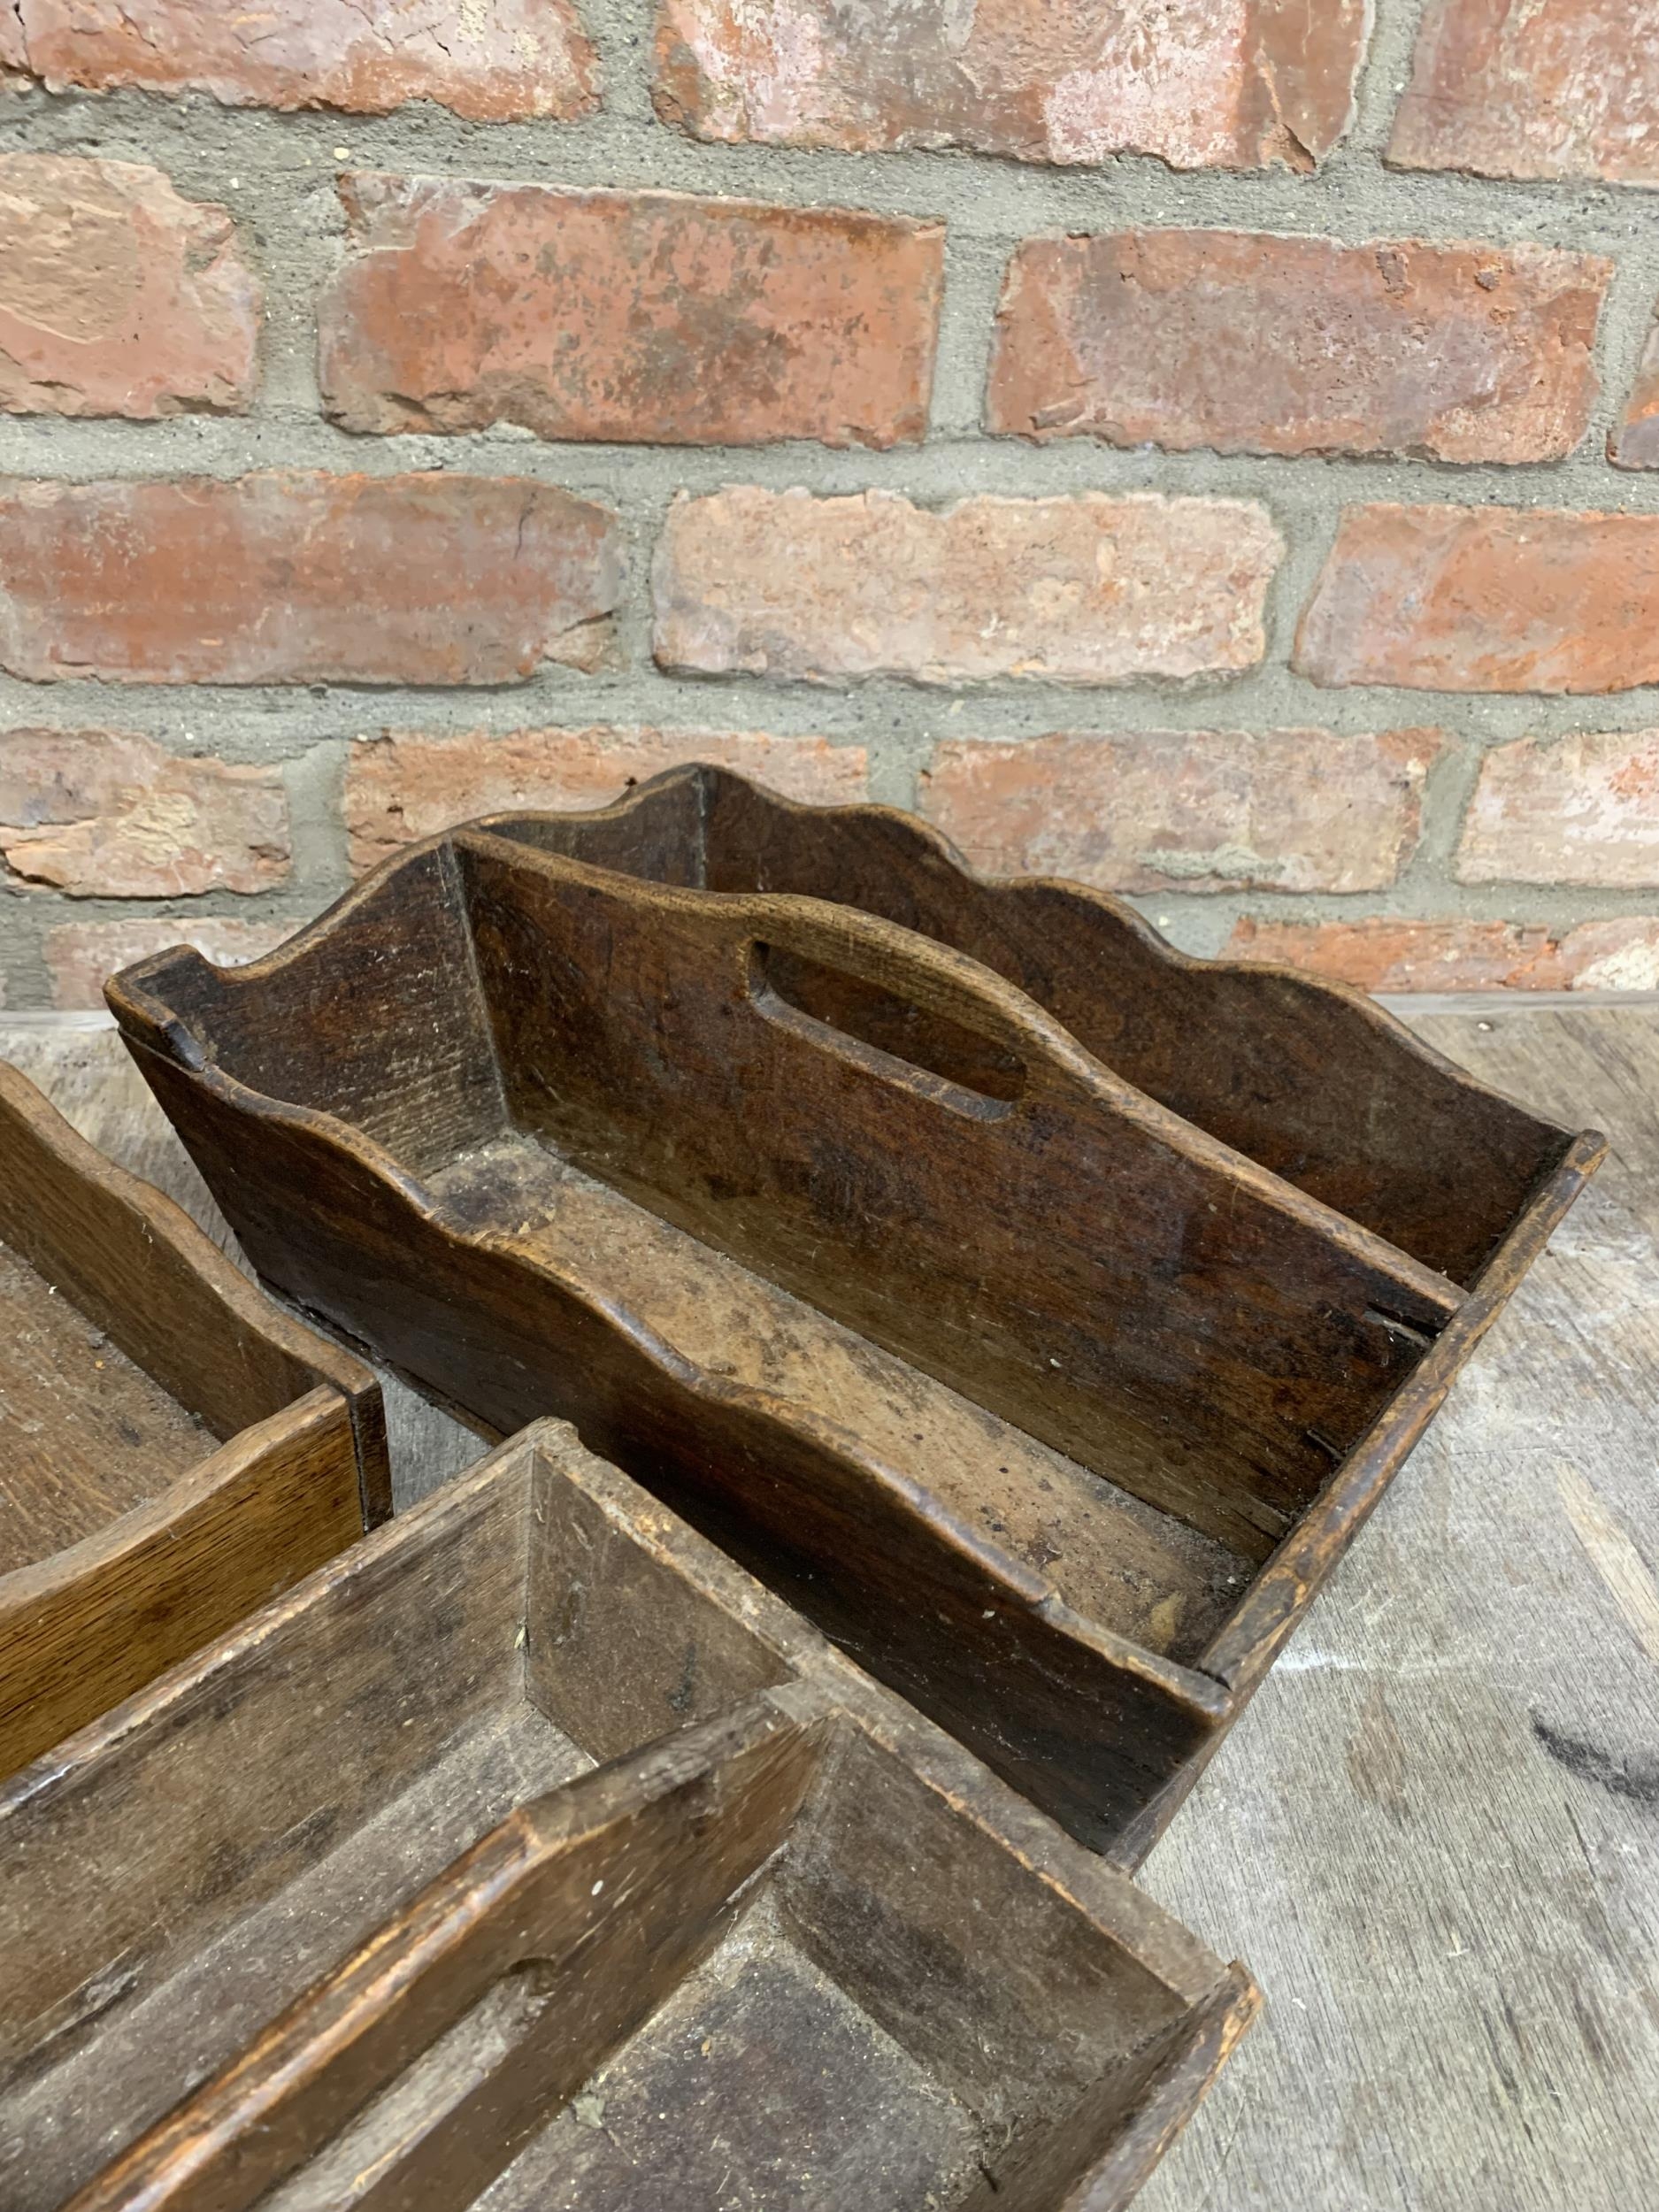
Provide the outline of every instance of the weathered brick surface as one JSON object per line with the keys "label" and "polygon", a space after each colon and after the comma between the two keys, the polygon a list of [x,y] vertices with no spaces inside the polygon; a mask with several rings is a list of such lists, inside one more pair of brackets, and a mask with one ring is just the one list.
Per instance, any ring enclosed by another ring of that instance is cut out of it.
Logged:
{"label": "weathered brick surface", "polygon": [[1243,501],[1087,495],[1028,500],[976,496],[939,513],[884,491],[831,499],[747,487],[674,503],[659,543],[654,572],[657,658],[666,668],[834,684],[886,674],[934,685],[1018,677],[1091,686],[1241,670],[1262,657],[1263,595],[1284,549],[1267,511]]}
{"label": "weathered brick surface", "polygon": [[987,411],[990,428],[1041,438],[1089,434],[1120,445],[1269,453],[1421,454],[1441,461],[1518,463],[1561,458],[1583,438],[1598,387],[1590,353],[1611,263],[1531,245],[1508,249],[1409,240],[1348,246],[1333,240],[1208,230],[1163,230],[1028,240],[1012,259],[1001,303]]}
{"label": "weathered brick surface", "polygon": [[604,510],[529,480],[424,474],[380,478],[267,472],[239,479],[0,484],[0,666],[35,681],[88,676],[127,682],[494,684],[525,677],[545,659],[591,669],[604,657],[619,580],[615,522]]}
{"label": "weathered brick surface", "polygon": [[801,210],[663,193],[574,192],[545,188],[359,176],[344,186],[353,251],[321,304],[321,378],[327,411],[352,431],[464,431],[508,420],[549,438],[746,444],[793,437],[883,448],[925,434],[943,276],[943,227],[837,210]]}
{"label": "weathered brick surface", "polygon": [[1467,691],[1565,693],[1615,692],[1659,680],[1659,516],[1490,508],[1381,505],[1346,509],[1335,543],[1302,623],[1294,656],[1297,669],[1326,685],[1384,684]]}
{"label": "weathered brick surface", "polygon": [[1281,0],[1179,0],[1155,7],[1102,7],[1097,0],[983,0],[965,10],[955,0],[912,0],[902,7],[849,9],[838,0],[786,0],[758,9],[742,0],[660,0],[657,48],[658,112],[705,138],[864,150],[956,147],[1048,164],[1094,163],[1124,151],[1156,154],[1177,168],[1314,165],[1344,132],[1367,33],[1365,0],[1323,0],[1317,8],[1287,8]]}
{"label": "weathered brick surface", "polygon": [[1609,456],[1617,466],[1628,469],[1659,469],[1659,317],[1656,313],[1626,405],[1609,442]]}
{"label": "weathered brick surface", "polygon": [[595,52],[570,0],[264,0],[256,7],[201,0],[12,0],[20,26],[9,59],[58,89],[72,87],[204,92],[227,104],[385,113],[413,100],[429,100],[477,120],[575,117],[597,104]]}
{"label": "weathered brick surface", "polygon": [[283,942],[296,925],[206,918],[134,919],[59,925],[47,932],[42,950],[52,981],[54,1004],[61,1010],[74,1010],[102,1007],[104,984],[111,975],[142,958],[181,944],[190,944],[218,965],[237,965],[265,955]]}
{"label": "weathered brick surface", "polygon": [[256,382],[262,287],[242,257],[226,209],[184,199],[161,171],[146,165],[80,157],[0,156],[0,407],[8,411],[155,418],[187,410],[241,410],[248,404]]}
{"label": "weathered brick surface", "polygon": [[1554,936],[1548,952],[1512,979],[1518,987],[1618,992],[1659,990],[1659,917],[1630,915],[1582,922]]}
{"label": "weathered brick surface", "polygon": [[168,897],[220,889],[250,893],[269,889],[287,879],[290,856],[288,811],[281,778],[274,769],[169,754],[144,736],[100,731],[65,732],[42,728],[0,732],[0,855],[14,878],[86,896]]}
{"label": "weathered brick surface", "polygon": [[1571,734],[1553,741],[1529,737],[1497,748],[1483,756],[1477,786],[1467,812],[1455,866],[1457,879],[1468,883],[1502,881],[1580,884],[1611,888],[1659,887],[1659,728],[1633,733]]}
{"label": "weathered brick surface", "polygon": [[1419,729],[1349,737],[1318,730],[1285,730],[1260,735],[1229,733],[1061,733],[1003,743],[950,739],[936,747],[922,786],[922,808],[980,868],[997,875],[1058,875],[1115,890],[1271,888],[1299,892],[1378,890],[1392,884],[1418,841],[1422,786],[1440,743],[1439,733]]}
{"label": "weathered brick surface", "polygon": [[1659,184],[1659,42],[1647,0],[1429,0],[1409,86],[1397,109],[1389,154],[1397,165],[1517,178],[1594,177],[1629,184]]}
{"label": "weathered brick surface", "polygon": [[600,726],[441,735],[395,731],[354,745],[348,764],[343,803],[353,868],[361,873],[409,841],[481,814],[518,807],[559,810],[600,807],[617,801],[629,787],[683,761],[708,761],[731,766],[797,800],[850,803],[866,795],[866,754],[861,746],[833,746],[822,739],[721,732]]}
{"label": "weathered brick surface", "polygon": [[[118,914],[170,942],[187,913],[250,948],[296,881],[319,898],[415,835],[495,807],[598,805],[672,761],[710,756],[810,799],[890,798],[927,810],[992,872],[1071,874],[1230,928],[1394,984],[1659,984],[1659,319],[1647,240],[1659,194],[1659,0],[0,0],[0,685],[12,725],[0,754],[0,965],[27,1003],[55,922],[96,920],[53,941],[70,998],[91,999]],[[135,685],[176,687],[164,717],[138,713]],[[1363,66],[1370,119],[1344,140]]]}
{"label": "weathered brick surface", "polygon": [[1659,917],[1630,916],[1587,922],[1559,930],[1542,925],[1455,918],[1431,920],[1390,919],[1303,924],[1241,919],[1225,950],[1232,958],[1295,966],[1369,991],[1402,993],[1512,988],[1549,990],[1648,990],[1659,988]]}

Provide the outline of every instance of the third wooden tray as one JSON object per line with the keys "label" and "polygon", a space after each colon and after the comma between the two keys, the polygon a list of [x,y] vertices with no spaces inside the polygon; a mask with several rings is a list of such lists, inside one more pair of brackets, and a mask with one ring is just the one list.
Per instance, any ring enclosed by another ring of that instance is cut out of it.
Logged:
{"label": "third wooden tray", "polygon": [[764,2205],[769,2212],[1111,2212],[1126,2202],[1255,2012],[1256,1993],[1113,1869],[1091,1857],[564,1429],[544,1424],[449,1484],[0,1792],[0,2197],[9,2212],[445,2212]]}

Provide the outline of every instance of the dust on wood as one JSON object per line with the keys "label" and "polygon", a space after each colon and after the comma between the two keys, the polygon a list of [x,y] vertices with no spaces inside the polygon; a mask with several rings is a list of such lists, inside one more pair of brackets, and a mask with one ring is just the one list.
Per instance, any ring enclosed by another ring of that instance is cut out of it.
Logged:
{"label": "dust on wood", "polygon": [[104,1528],[112,1517],[157,1495],[216,1448],[211,1432],[19,1256],[0,1247],[0,1392],[5,1449],[0,1469],[0,1574],[46,1557]]}
{"label": "dust on wood", "polygon": [[1253,1990],[933,1729],[838,1658],[810,1628],[626,1481],[551,1426],[527,1434],[312,1578],[0,1801],[0,2049],[11,2125],[0,2167],[7,2212],[136,2205],[191,2212],[260,2196],[273,2212],[639,2200],[723,2204],[1054,2212],[1081,2186],[1108,2212],[1124,2204],[1252,2015]]}
{"label": "dust on wood", "polygon": [[1594,1161],[1597,1147],[1468,1081],[1361,1001],[1294,978],[1185,961],[1114,902],[1059,886],[985,884],[932,834],[880,809],[806,810],[693,768],[595,816],[463,826],[396,857],[283,954],[227,976],[187,950],[144,962],[111,986],[132,1049],[263,1273],[440,1395],[501,1430],[559,1413],[1084,1839],[1133,1863],[1279,1649]]}

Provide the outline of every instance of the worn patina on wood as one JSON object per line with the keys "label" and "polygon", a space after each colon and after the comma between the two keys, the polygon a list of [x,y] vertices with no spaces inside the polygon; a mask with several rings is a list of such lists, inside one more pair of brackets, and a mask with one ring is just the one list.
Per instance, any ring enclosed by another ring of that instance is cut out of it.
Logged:
{"label": "worn patina on wood", "polygon": [[[1653,1748],[1659,1741],[1659,1614],[1647,1591],[1659,1552],[1651,1437],[1659,1417],[1659,998],[1617,1002],[1519,994],[1404,1002],[1395,1010],[1442,1051],[1548,1118],[1607,1128],[1609,1160],[1506,1307],[1492,1336],[1136,1878],[1224,1955],[1243,1955],[1269,1993],[1268,2006],[1133,2202],[1145,2212],[1469,2212],[1471,2172],[1506,2212],[1626,2212],[1647,2199],[1659,2096],[1659,2022],[1645,2001],[1659,1956],[1659,1841]],[[0,1015],[0,1044],[90,1141],[222,1234],[218,1211],[116,1034],[89,1018]],[[383,1373],[398,1497],[411,1502],[481,1455],[473,1433]]]}
{"label": "worn patina on wood", "polygon": [[417,2208],[604,2208],[731,2200],[821,2212],[1125,2205],[1255,2013],[1254,1987],[910,1709],[863,1676],[792,1612],[562,1428],[543,1424],[386,1527],[0,1793],[0,2199],[11,2212],[48,2212],[79,2187],[81,2212]]}
{"label": "worn patina on wood", "polygon": [[1141,1855],[1439,1404],[1450,1381],[1601,1154],[1460,1074],[1358,996],[1274,971],[1186,960],[1116,903],[1071,886],[983,882],[931,831],[884,810],[795,808],[715,770],[690,769],[597,816],[497,818],[426,841],[384,867],[280,954],[227,974],[184,949],[127,971],[109,996],[139,1064],[261,1273],[446,1399],[502,1430],[557,1411],[1083,1839],[1131,1863]]}
{"label": "worn patina on wood", "polygon": [[12,1771],[329,1557],[390,1510],[389,1482],[379,1386],[362,1363],[277,1310],[171,1202],[95,1152],[17,1071],[0,1064],[0,1776]]}

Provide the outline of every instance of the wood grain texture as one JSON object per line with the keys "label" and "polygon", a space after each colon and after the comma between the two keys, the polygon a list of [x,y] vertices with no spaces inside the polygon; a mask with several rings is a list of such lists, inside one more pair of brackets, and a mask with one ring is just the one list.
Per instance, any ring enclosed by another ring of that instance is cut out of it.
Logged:
{"label": "wood grain texture", "polygon": [[[488,2187],[524,2145],[715,1946],[741,1892],[785,1842],[815,1773],[816,1733],[765,1694],[515,1811],[200,2092],[78,2196],[73,2212],[105,2212],[143,2205],[176,2212],[242,2212],[291,2177],[291,2212],[336,2212],[342,2202],[418,2212],[459,2212]],[[418,2084],[396,2126],[365,2110],[512,1976],[531,1984],[518,2028],[476,2079]]]}
{"label": "wood grain texture", "polygon": [[[691,768],[595,817],[515,817],[436,836],[396,857],[278,954],[229,973],[182,949],[138,964],[109,987],[132,1051],[261,1271],[292,1298],[502,1432],[552,1411],[687,1517],[1081,1838],[1134,1863],[1438,1407],[1445,1389],[1599,1153],[1461,1076],[1357,998],[1171,956],[1118,910],[1068,888],[1033,939],[1025,887],[987,885],[920,826],[876,809],[795,809],[721,772]],[[1457,1283],[1125,1079],[1054,1017],[1055,995],[1105,1025],[1107,954],[1131,944],[1141,957],[1142,1018],[1163,1036],[1187,1017],[1206,1113],[1262,1086],[1329,1165],[1342,1140],[1325,1107],[1342,1092],[1349,1179],[1376,1204],[1400,1181],[1371,1133],[1400,1102],[1456,1188]],[[1259,1002],[1267,1038],[1191,1027],[1192,996],[1223,976]],[[962,942],[1008,962],[996,926],[1005,909],[1025,990]]]}
{"label": "wood grain texture", "polygon": [[[1455,1280],[1468,1281],[1490,1255],[1541,1173],[1559,1154],[1562,1134],[1420,1044],[1363,996],[1290,971],[1192,958],[1169,945],[1125,902],[1073,882],[982,877],[937,830],[892,808],[803,806],[720,767],[696,763],[663,772],[613,806],[578,815],[500,814],[486,826],[535,847],[660,881],[732,892],[786,892],[849,903],[969,953],[1031,995],[1105,1066],[1177,1114]],[[856,1033],[901,1050],[912,1048],[926,1021],[916,1007],[879,1000],[847,977],[837,985],[836,1015]]]}
{"label": "wood grain texture", "polygon": [[0,1774],[13,1772],[357,1539],[364,1525],[349,1410],[336,1393],[319,1389],[242,1432],[173,1483],[158,1499],[125,1512],[101,1532],[0,1580]]}
{"label": "wood grain texture", "polygon": [[14,1770],[346,1544],[390,1503],[379,1387],[362,1363],[276,1311],[171,1202],[96,1153],[15,1069],[0,1063],[0,1317],[9,1322],[0,1366],[0,1774]]}
{"label": "wood grain texture", "polygon": [[[442,1217],[402,1203],[376,1171],[295,1119],[280,1117],[269,1132],[274,1191],[311,1193],[318,1207],[301,1240],[240,1210],[242,1240],[308,1308],[368,1336],[400,1367],[509,1432],[551,1409],[575,1419],[586,1441],[626,1468],[782,1593],[882,1678],[913,1699],[1087,1839],[1104,1847],[1202,1745],[1226,1713],[1225,1694],[1207,1679],[1072,1616],[1043,1578],[977,1536],[934,1501],[900,1483],[852,1432],[721,1376],[707,1376],[630,1317],[617,1330],[610,1304],[494,1237],[457,1239]],[[195,1123],[196,1159],[218,1188],[237,1148],[234,1132]],[[175,1071],[142,1048],[138,1056],[157,1093],[188,1123],[188,1098],[173,1092]]]}
{"label": "wood grain texture", "polygon": [[1477,1010],[1408,1016],[1435,1046],[1548,1116],[1607,1127],[1609,1164],[1523,1282],[1370,1526],[1146,1863],[1146,1886],[1216,1942],[1248,1948],[1271,1997],[1263,2023],[1138,2202],[1138,2212],[1619,2212],[1653,2199],[1659,2104],[1659,1663],[1645,1632],[1659,1572],[1652,1446],[1659,1409],[1659,1007],[1536,1008],[1485,1001]]}
{"label": "wood grain texture", "polygon": [[[1113,2212],[1197,2100],[1256,2007],[1254,1986],[833,1650],[804,1623],[564,1430],[544,1424],[370,1538],[0,1793],[0,2195],[11,2212],[49,2212],[80,2186],[87,2207],[464,2208],[522,2212],[578,2184],[584,2204],[699,2200],[717,2185],[715,2147],[766,2203],[908,2212],[926,2193],[983,2212],[1005,2185],[1048,2212],[1080,2193]],[[595,2106],[632,2146],[618,2172],[588,2133]],[[749,2051],[764,2051],[766,2095],[757,2099]]]}
{"label": "wood grain texture", "polygon": [[389,1510],[389,1479],[373,1377],[360,1361],[273,1308],[165,1198],[96,1154],[14,1068],[0,1064],[0,1240],[49,1280],[214,1435],[224,1440],[316,1386],[334,1387],[349,1405],[361,1461],[365,1521]]}
{"label": "wood grain texture", "polygon": [[[111,1162],[170,1198],[246,1279],[253,1274],[224,1217],[170,1126],[106,1016],[8,1018],[0,1011],[0,1056],[40,1087],[73,1130]],[[399,1510],[481,1458],[491,1440],[440,1410],[387,1369],[373,1370],[380,1386],[395,1503]],[[277,1312],[302,1320],[266,1288],[264,1295]]]}
{"label": "wood grain texture", "polygon": [[[1451,1286],[1113,1079],[1033,1003],[979,964],[844,906],[769,894],[718,895],[653,885],[549,856],[534,869],[503,841],[460,833],[454,841],[510,1121],[844,1324],[1154,1504],[1260,1557],[1329,1470],[1311,1429],[1342,1450],[1460,1303]],[[1019,1067],[1018,1095],[1002,1100],[867,1044],[791,998],[774,956],[849,976],[999,1046]]]}
{"label": "wood grain texture", "polygon": [[508,1217],[535,1262],[579,1279],[602,1261],[605,1290],[695,1365],[851,1428],[889,1470],[930,1492],[979,1535],[1041,1572],[1069,1607],[1151,1650],[1187,1661],[1200,1654],[1234,1602],[1250,1566],[1240,1554],[1151,1507],[691,1236],[527,1138],[511,1134],[471,1151],[428,1182],[449,1217],[484,1229]]}
{"label": "wood grain texture", "polygon": [[[1146,1886],[1222,1947],[1246,1951],[1270,1987],[1270,2008],[1136,2201],[1142,2212],[1625,2212],[1652,2192],[1649,2146],[1659,2125],[1659,2055],[1645,1993],[1659,1975],[1659,1853],[1640,1783],[1659,1747],[1654,1671],[1621,1600],[1630,1554],[1614,1543],[1610,1586],[1581,1540],[1550,1463],[1564,1439],[1576,1472],[1628,1540],[1649,1579],[1659,1580],[1650,1442],[1659,1388],[1658,1007],[1440,1002],[1403,1012],[1436,1048],[1563,1124],[1601,1123],[1614,1140],[1609,1164],[1516,1295],[1470,1371],[1148,1863]],[[211,1221],[211,1200],[112,1032],[0,1019],[0,1044],[101,1147]],[[401,1487],[443,1478],[479,1445],[440,1415],[415,1407],[398,1466]],[[1055,1878],[1038,1815],[1013,1807],[1025,1855]],[[1532,1726],[1535,1705],[1578,1771],[1547,1751]],[[388,1411],[400,1422],[408,1394],[388,1380]],[[681,1677],[671,1643],[660,1658],[671,1690]],[[1399,1741],[1380,1721],[1362,1724],[1381,1699]]]}
{"label": "wood grain texture", "polygon": [[100,1531],[111,1518],[150,1500],[213,1451],[219,1440],[161,1384],[121,1351],[99,1327],[17,1255],[0,1245],[0,1406],[4,1407],[5,1467],[0,1480],[0,1574],[30,1564]]}

